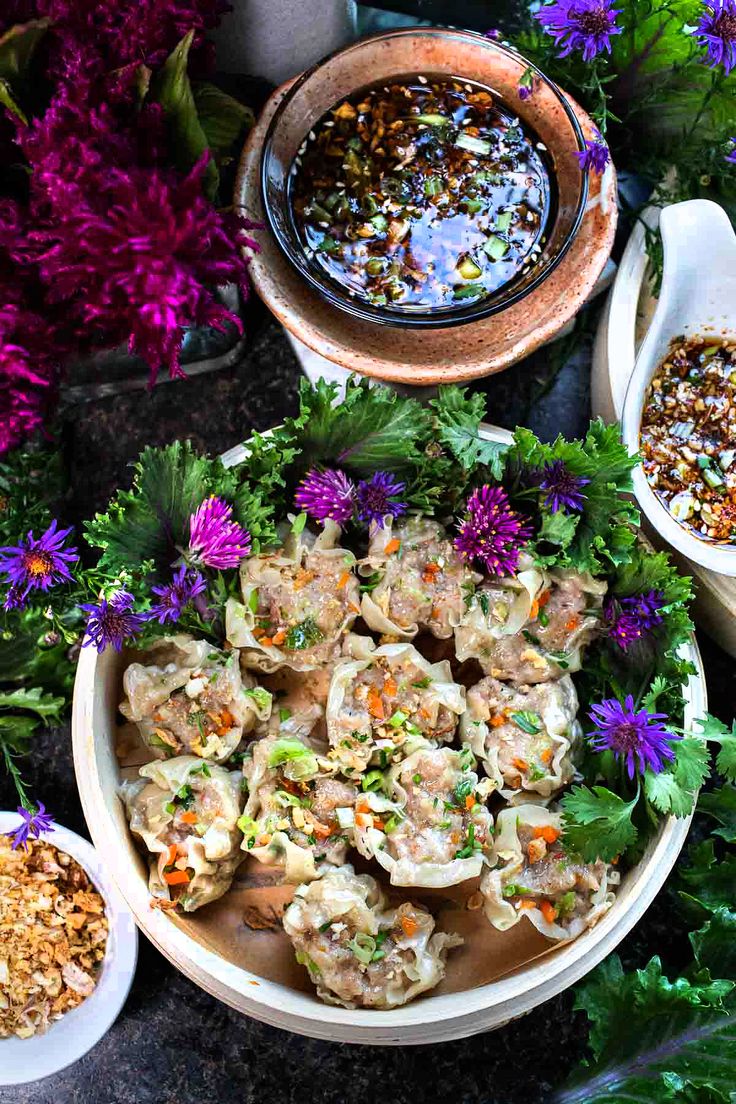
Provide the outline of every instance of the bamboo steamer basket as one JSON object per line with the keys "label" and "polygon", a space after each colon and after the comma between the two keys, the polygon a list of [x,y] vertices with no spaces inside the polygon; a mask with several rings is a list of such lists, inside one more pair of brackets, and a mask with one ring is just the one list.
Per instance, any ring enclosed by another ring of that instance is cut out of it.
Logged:
{"label": "bamboo steamer basket", "polygon": [[[281,928],[280,915],[292,889],[279,885],[280,873],[246,859],[229,894],[187,918],[151,909],[146,866],[131,837],[118,791],[122,775],[118,755],[125,743],[125,731],[118,728],[118,706],[126,657],[109,648],[101,655],[86,647],[81,653],[75,685],[72,724],[75,770],[83,808],[93,842],[145,935],[183,973],[202,988],[241,1013],[278,1028],[329,1041],[398,1046],[448,1041],[492,1029],[520,1016],[574,984],[611,952],[637,923],[660,890],[683,847],[690,820],[667,818],[636,867],[624,875],[614,905],[598,924],[571,943],[552,945],[523,920],[505,934],[491,929],[481,910],[466,909],[475,883],[440,891],[403,891],[430,906],[441,928],[462,933],[466,944],[449,954],[447,977],[437,989],[406,1006],[391,1011],[349,1010],[321,1003],[302,968],[295,964],[293,950]],[[706,689],[701,659],[694,636],[681,650],[696,668],[685,687],[685,726],[706,711]],[[486,439],[508,443],[508,432],[487,425],[482,431]],[[248,457],[242,445],[222,457],[231,466]]]}

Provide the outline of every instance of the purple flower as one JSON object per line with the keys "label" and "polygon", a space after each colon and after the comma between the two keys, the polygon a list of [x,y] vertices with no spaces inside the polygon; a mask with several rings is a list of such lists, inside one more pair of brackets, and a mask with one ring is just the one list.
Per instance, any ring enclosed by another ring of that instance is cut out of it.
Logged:
{"label": "purple flower", "polygon": [[206,583],[200,572],[190,568],[186,564],[182,564],[174,573],[171,583],[161,586],[152,587],[152,593],[158,597],[159,601],[151,607],[147,615],[150,620],[156,619],[161,624],[178,621],[185,607],[198,595],[206,590]]}
{"label": "purple flower", "polygon": [[383,529],[385,516],[397,518],[406,512],[407,505],[394,499],[405,491],[405,483],[398,481],[389,473],[379,471],[373,474],[370,479],[361,481],[358,485],[356,493],[357,513],[359,520],[367,524],[374,523]]}
{"label": "purple flower", "polygon": [[250,534],[232,519],[232,507],[219,497],[209,496],[190,517],[190,541],[187,555],[195,563],[218,569],[226,569],[235,567],[249,554],[251,546]]}
{"label": "purple flower", "polygon": [[42,832],[54,832],[54,823],[51,815],[47,813],[43,803],[39,802],[36,809],[28,809],[22,806],[17,806],[17,812],[21,818],[21,824],[14,830],[4,834],[11,838],[11,845],[14,850],[21,846],[27,851],[29,837],[37,840]]}
{"label": "purple flower", "polygon": [[607,624],[607,634],[625,652],[634,642],[650,635],[663,620],[661,611],[664,604],[664,595],[662,591],[650,590],[648,592],[620,599],[611,598],[605,603],[604,613]]}
{"label": "purple flower", "polygon": [[616,17],[622,9],[612,9],[613,0],[556,0],[535,13],[535,17],[542,25],[545,31],[554,37],[556,45],[564,46],[559,57],[565,57],[578,48],[582,51],[584,61],[590,61],[603,50],[611,52],[610,36],[622,33],[622,29],[616,25]]}
{"label": "purple flower", "polygon": [[722,64],[727,75],[736,65],[736,0],[708,0],[704,5],[694,33],[699,45],[707,47],[706,63],[712,68]]}
{"label": "purple flower", "polygon": [[119,653],[125,641],[143,629],[147,616],[133,612],[134,597],[124,590],[119,590],[108,600],[104,598],[97,604],[90,603],[80,604],[80,608],[89,614],[83,646],[93,645],[100,654],[110,645]]}
{"label": "purple flower", "polygon": [[73,580],[68,565],[79,560],[76,548],[63,548],[64,542],[71,532],[71,528],[58,530],[55,518],[44,534],[36,540],[31,530],[20,545],[0,547],[0,573],[4,574],[5,580],[11,587],[6,600],[6,608],[19,608],[23,606],[30,591],[38,589],[45,591],[56,584]]}
{"label": "purple flower", "polygon": [[526,519],[511,508],[505,491],[498,486],[485,485],[473,492],[467,503],[469,517],[459,525],[459,535],[455,538],[454,545],[459,554],[467,560],[478,559],[488,572],[497,575],[511,574],[515,570],[522,547],[531,535],[531,528]]}
{"label": "purple flower", "polygon": [[736,164],[736,137],[732,137],[730,141],[733,147],[726,156],[726,161],[732,164]]}
{"label": "purple flower", "polygon": [[527,67],[519,80],[517,91],[520,100],[524,101],[530,98],[534,91],[534,73],[531,67]]}
{"label": "purple flower", "polygon": [[349,521],[353,515],[356,492],[355,485],[344,472],[334,469],[317,470],[313,468],[298,486],[295,496],[295,504],[298,509],[316,520],[323,522],[329,518],[341,525]]}
{"label": "purple flower", "polygon": [[636,769],[642,775],[647,767],[655,773],[660,773],[664,768],[666,762],[674,760],[675,754],[670,744],[681,737],[677,734],[668,731],[661,722],[667,720],[666,714],[650,713],[645,709],[635,710],[632,696],[628,694],[623,705],[618,699],[609,699],[593,706],[589,716],[596,726],[591,735],[590,744],[597,751],[611,750],[616,757],[626,760],[628,778],[633,779]]}
{"label": "purple flower", "polygon": [[484,33],[484,37],[494,41],[501,41],[503,36],[502,33],[499,29],[495,28],[490,28]]}
{"label": "purple flower", "polygon": [[597,130],[594,139],[585,139],[585,150],[574,153],[579,162],[582,171],[591,171],[602,174],[610,160],[610,152],[607,145]]}
{"label": "purple flower", "polygon": [[562,460],[556,460],[544,465],[539,484],[540,490],[545,491],[544,505],[554,512],[563,511],[582,511],[586,495],[582,493],[582,487],[590,483],[589,479],[577,476],[570,471]]}

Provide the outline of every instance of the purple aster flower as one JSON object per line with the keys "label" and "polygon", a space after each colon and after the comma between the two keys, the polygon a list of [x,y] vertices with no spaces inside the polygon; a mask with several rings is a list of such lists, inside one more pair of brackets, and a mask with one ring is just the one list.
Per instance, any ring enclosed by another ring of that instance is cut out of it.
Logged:
{"label": "purple aster flower", "polygon": [[71,528],[58,530],[55,518],[44,534],[36,540],[31,530],[20,545],[0,547],[0,571],[11,588],[4,603],[6,608],[19,608],[23,606],[30,591],[39,589],[45,591],[56,584],[73,580],[68,565],[79,560],[76,548],[63,548],[64,542],[71,532]]}
{"label": "purple aster flower", "polygon": [[604,613],[607,624],[607,634],[625,652],[634,642],[650,635],[663,620],[662,609],[664,602],[664,593],[658,590],[649,590],[648,592],[620,599],[611,598],[605,603]]}
{"label": "purple aster flower", "polygon": [[251,546],[250,534],[232,519],[232,507],[221,498],[214,496],[209,496],[190,517],[190,541],[187,555],[195,563],[218,569],[234,568],[249,554]]}
{"label": "purple aster flower", "polygon": [[147,615],[149,620],[156,619],[161,624],[178,621],[184,609],[193,599],[206,590],[206,583],[200,572],[190,568],[186,564],[182,564],[174,573],[171,583],[161,586],[152,587],[152,593],[158,597],[159,601],[153,605]]}
{"label": "purple aster flower", "polygon": [[359,520],[367,524],[374,523],[383,529],[385,516],[397,518],[406,512],[407,505],[394,499],[405,491],[405,483],[398,481],[389,473],[379,471],[373,474],[370,480],[363,480],[358,485],[356,493],[357,513]]}
{"label": "purple aster flower", "polygon": [[732,137],[730,141],[732,145],[732,149],[730,151],[726,156],[726,161],[732,164],[736,164],[736,137]]}
{"label": "purple aster flower", "polygon": [[490,28],[484,33],[484,37],[494,41],[498,41],[502,40],[502,33],[499,29],[495,28]]}
{"label": "purple aster flower", "polygon": [[531,528],[526,519],[511,508],[505,491],[499,486],[484,485],[471,494],[467,504],[469,517],[459,525],[459,533],[454,542],[456,549],[465,560],[478,559],[490,574],[509,575],[515,570],[522,547],[531,535]]}
{"label": "purple aster flower", "polygon": [[680,735],[668,731],[661,722],[667,720],[666,714],[650,713],[645,709],[635,710],[633,696],[628,695],[623,704],[618,699],[609,699],[593,706],[589,716],[596,726],[591,735],[590,744],[597,751],[611,750],[616,757],[626,760],[628,778],[633,779],[636,769],[642,775],[647,767],[659,774],[664,768],[666,762],[674,760],[675,754],[670,743],[680,739]]}
{"label": "purple aster flower", "polygon": [[622,29],[616,25],[616,17],[622,9],[612,9],[613,0],[556,0],[535,13],[535,17],[542,25],[545,31],[554,37],[556,45],[563,45],[560,57],[568,56],[573,50],[581,49],[584,61],[590,61],[603,50],[611,52],[610,36],[622,33]]}
{"label": "purple aster flower", "polygon": [[704,5],[694,33],[699,45],[707,47],[706,62],[712,69],[722,64],[727,75],[736,65],[736,0],[708,0]]}
{"label": "purple aster flower", "polygon": [[530,66],[524,72],[519,80],[517,91],[520,100],[524,101],[530,98],[534,91],[534,73]]}
{"label": "purple aster flower", "polygon": [[539,484],[539,489],[545,492],[543,504],[553,512],[563,511],[582,511],[586,495],[582,493],[582,487],[590,483],[589,479],[577,476],[570,471],[562,460],[556,460],[544,465]]}
{"label": "purple aster flower", "polygon": [[355,485],[344,472],[334,469],[327,469],[320,471],[312,469],[298,486],[295,496],[295,504],[298,509],[316,520],[323,522],[329,518],[339,524],[345,524],[353,516],[356,491]]}
{"label": "purple aster flower", "polygon": [[11,838],[11,845],[14,850],[21,846],[28,851],[28,838],[39,839],[41,832],[54,832],[54,823],[51,815],[47,813],[43,803],[39,802],[35,809],[28,809],[22,806],[17,806],[17,812],[21,818],[21,824],[11,832],[4,833]]}
{"label": "purple aster flower", "polygon": [[602,174],[610,160],[610,152],[607,145],[597,130],[594,139],[585,139],[585,150],[576,152],[575,155],[579,162],[582,171],[592,171],[598,174]]}
{"label": "purple aster flower", "polygon": [[102,598],[98,604],[90,603],[80,604],[80,608],[89,614],[83,647],[93,645],[100,654],[110,645],[119,653],[125,641],[132,637],[142,629],[147,619],[145,615],[135,613],[132,608],[134,600],[133,596],[124,590],[119,590],[109,599]]}

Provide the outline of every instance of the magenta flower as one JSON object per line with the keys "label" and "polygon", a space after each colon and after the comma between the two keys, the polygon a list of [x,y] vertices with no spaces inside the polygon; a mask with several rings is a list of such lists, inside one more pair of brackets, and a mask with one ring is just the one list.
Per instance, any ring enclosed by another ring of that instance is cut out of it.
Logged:
{"label": "magenta flower", "polygon": [[585,150],[574,153],[579,162],[582,171],[592,171],[598,174],[602,174],[610,160],[610,150],[598,131],[593,139],[585,139]]}
{"label": "magenta flower", "polygon": [[392,474],[380,471],[373,474],[369,480],[364,480],[359,483],[355,494],[358,519],[366,524],[374,523],[383,529],[385,517],[397,518],[406,512],[407,504],[395,499],[404,492],[406,484],[396,480]]}
{"label": "magenta flower", "polygon": [[528,519],[511,508],[505,491],[499,486],[484,485],[471,494],[467,504],[468,518],[459,525],[459,533],[454,542],[455,548],[464,559],[480,561],[488,573],[498,575],[510,575],[516,569],[521,550],[530,537],[532,531]]}
{"label": "magenta flower", "polygon": [[589,479],[577,476],[570,471],[562,460],[555,460],[545,465],[540,477],[539,488],[546,493],[543,500],[545,506],[553,512],[557,512],[561,510],[579,512],[583,510],[586,496],[582,491],[582,487],[590,483]]}
{"label": "magenta flower", "polygon": [[79,560],[76,548],[64,548],[64,542],[73,529],[58,530],[55,518],[44,534],[36,540],[31,530],[18,546],[8,546],[0,548],[0,571],[11,588],[4,608],[19,608],[24,605],[31,590],[46,590],[59,583],[72,581],[69,565]]}
{"label": "magenta flower", "polygon": [[51,360],[54,349],[54,343],[48,323],[34,312],[9,300],[14,296],[22,295],[20,261],[9,259],[15,270],[15,275],[0,281],[0,454],[18,445],[27,437],[42,426],[45,415],[55,395],[56,373]]}
{"label": "magenta flower", "polygon": [[534,91],[534,72],[529,66],[519,79],[517,91],[520,100],[524,101],[530,98]]}
{"label": "magenta flower", "polygon": [[28,809],[22,806],[17,806],[17,812],[21,818],[21,824],[13,831],[5,833],[11,840],[11,846],[14,850],[21,846],[28,851],[28,838],[39,839],[41,832],[51,832],[55,830],[53,818],[47,813],[43,803],[39,802],[36,808]]}
{"label": "magenta flower", "polygon": [[211,496],[201,504],[190,518],[190,537],[187,557],[191,562],[217,569],[235,568],[249,554],[251,547],[250,534],[232,519],[232,507],[221,498],[215,496]]}
{"label": "magenta flower", "polygon": [[611,750],[615,757],[625,761],[629,778],[633,779],[636,770],[642,775],[647,768],[659,774],[668,761],[673,761],[675,754],[670,743],[680,739],[680,735],[668,731],[661,722],[667,720],[666,714],[650,713],[645,709],[635,710],[632,696],[628,694],[623,705],[618,699],[609,699],[593,706],[589,715],[596,726],[589,737],[590,744],[597,751]]}
{"label": "magenta flower", "polygon": [[704,5],[694,33],[699,45],[707,47],[706,63],[712,68],[722,65],[727,75],[736,65],[736,0],[708,0]]}
{"label": "magenta flower", "polygon": [[189,603],[206,589],[206,583],[200,572],[189,568],[186,564],[182,564],[174,573],[171,583],[161,586],[152,586],[152,593],[158,597],[159,601],[151,607],[147,615],[150,620],[156,619],[161,624],[178,621],[184,609]]}
{"label": "magenta flower", "polygon": [[604,613],[607,625],[607,635],[616,642],[624,652],[638,640],[650,636],[663,621],[662,608],[664,604],[664,595],[662,591],[651,590],[641,594],[619,599],[611,598],[605,602]]}
{"label": "magenta flower", "polygon": [[610,36],[622,33],[622,29],[616,25],[616,17],[622,9],[612,9],[613,0],[556,0],[552,3],[543,7],[534,15],[547,33],[554,37],[556,45],[562,45],[561,57],[567,56],[574,50],[581,50],[584,61],[590,61],[603,50],[611,52]]}
{"label": "magenta flower", "polygon": [[341,525],[349,521],[353,516],[356,491],[355,485],[344,472],[334,469],[317,470],[313,468],[298,486],[295,496],[295,505],[300,511],[321,522],[330,519]]}
{"label": "magenta flower", "polygon": [[110,645],[119,653],[125,641],[136,635],[145,626],[146,616],[133,611],[134,597],[124,590],[119,590],[109,599],[102,598],[98,604],[90,603],[80,604],[79,608],[88,613],[88,618],[85,638],[82,647],[93,645],[100,654]]}

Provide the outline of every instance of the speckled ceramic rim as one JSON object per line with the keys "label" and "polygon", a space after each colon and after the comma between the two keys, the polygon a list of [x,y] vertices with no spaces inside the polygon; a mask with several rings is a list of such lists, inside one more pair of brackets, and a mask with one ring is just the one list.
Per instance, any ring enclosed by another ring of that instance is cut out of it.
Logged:
{"label": "speckled ceramic rim", "polygon": [[348,46],[330,53],[296,79],[274,113],[265,136],[260,163],[261,198],[270,229],[280,249],[289,262],[319,295],[332,305],[353,317],[386,326],[423,329],[452,327],[477,321],[498,313],[517,303],[538,288],[555,269],[572,245],[585,213],[589,190],[587,174],[581,172],[581,189],[570,230],[558,250],[534,278],[522,288],[504,295],[501,287],[494,301],[424,314],[409,315],[357,302],[336,289],[340,286],[328,277],[319,279],[301,251],[285,240],[268,198],[267,171],[274,137],[284,113],[296,94],[328,62],[340,55],[347,56],[362,49],[365,44],[387,39],[434,36],[468,40],[489,51],[489,57],[498,52],[531,69],[534,75],[548,87],[562,108],[571,126],[580,152],[585,149],[584,135],[575,112],[559,88],[536,65],[514,50],[475,32],[442,28],[402,28],[364,37]]}

